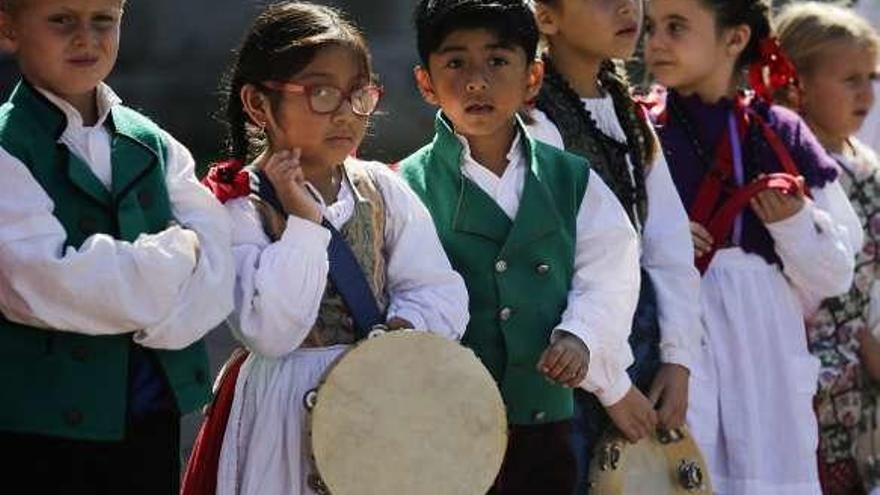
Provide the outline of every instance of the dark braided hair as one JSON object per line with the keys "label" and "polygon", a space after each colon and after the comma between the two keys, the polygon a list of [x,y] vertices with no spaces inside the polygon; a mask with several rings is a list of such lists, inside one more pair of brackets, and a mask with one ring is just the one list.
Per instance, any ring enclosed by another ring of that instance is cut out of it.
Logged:
{"label": "dark braided hair", "polygon": [[724,29],[746,24],[751,30],[751,37],[746,47],[740,55],[736,64],[736,69],[742,69],[760,58],[759,45],[762,40],[772,35],[771,18],[771,8],[767,0],[700,0],[704,5],[715,13],[716,22],[719,28]]}
{"label": "dark braided hair", "polygon": [[372,77],[371,59],[364,37],[358,28],[334,8],[297,1],[286,1],[270,5],[258,15],[237,51],[232,64],[221,84],[221,109],[227,129],[227,152],[230,157],[248,161],[265,149],[267,143],[260,139],[258,130],[245,113],[240,95],[241,89],[248,84],[254,85],[267,94],[272,110],[277,107],[280,97],[277,92],[266,89],[261,83],[268,81],[282,81],[291,79],[308,65],[322,48],[329,46],[344,46],[354,51],[362,61],[364,72]]}

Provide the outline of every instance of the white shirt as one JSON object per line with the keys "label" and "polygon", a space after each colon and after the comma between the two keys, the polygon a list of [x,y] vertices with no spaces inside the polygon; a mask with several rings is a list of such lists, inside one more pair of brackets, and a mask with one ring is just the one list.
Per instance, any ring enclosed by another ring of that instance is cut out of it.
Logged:
{"label": "white shirt", "polygon": [[[698,350],[703,333],[702,325],[700,321],[699,298],[700,276],[694,265],[694,254],[688,218],[672,180],[664,154],[658,149],[653,163],[648,167],[645,184],[647,196],[647,214],[641,240],[641,264],[649,274],[655,289],[658,305],[658,317],[660,328],[660,353],[662,362],[676,364],[689,368]],[[593,117],[599,130],[616,141],[626,143],[626,135],[617,118],[612,97],[582,99],[584,106]],[[564,150],[563,138],[555,125],[541,110],[534,110],[531,115],[535,122],[528,128],[536,138]],[[632,165],[627,156],[627,163],[632,174]]]}
{"label": "white shirt", "polygon": [[[249,198],[237,198],[227,203],[226,207],[233,221],[233,250],[237,271],[234,311],[229,320],[236,336],[252,351],[267,357],[281,357],[298,348],[314,326],[325,290],[329,268],[327,250],[331,236],[327,229],[313,222],[289,215],[285,230],[278,241],[270,242],[263,229],[259,214]],[[428,211],[410,188],[384,164],[362,161],[381,192],[386,206],[385,249],[389,305],[387,319],[398,317],[411,322],[416,329],[427,330],[454,339],[461,338],[469,319],[467,292],[463,280],[452,268],[443,250]],[[321,205],[324,215],[338,230],[353,216],[355,197],[348,181],[343,181],[335,203]]]}
{"label": "white shirt", "polygon": [[[52,211],[66,205],[55,205],[24,164],[0,147],[0,179],[4,193],[0,198],[0,310],[10,320],[37,327],[90,335],[132,334],[136,343],[148,347],[162,349],[180,349],[193,343],[222,321],[232,307],[233,264],[230,249],[230,226],[221,206],[209,191],[200,185],[194,174],[194,161],[188,149],[166,133],[166,183],[174,217],[183,227],[176,226],[152,235],[143,234],[133,242],[122,241],[105,234],[91,235],[79,248],[65,247],[66,232]],[[58,141],[85,162],[106,187],[111,185],[111,136],[104,124],[112,107],[121,101],[108,86],[101,84],[97,90],[99,120],[95,126],[84,127],[79,113],[65,101],[46,91],[39,90],[66,115],[67,125]]]}
{"label": "white shirt", "polygon": [[[628,342],[632,320],[639,293],[640,276],[638,264],[638,248],[636,234],[620,204],[598,175],[591,173],[585,194],[576,218],[576,243],[574,274],[566,308],[556,328],[567,331],[581,339],[591,352],[587,376],[581,387],[595,394],[605,406],[612,405],[622,399],[633,384],[625,371],[634,360]],[[491,197],[511,219],[515,218],[520,202],[529,165],[517,135],[507,156],[509,164],[500,178],[472,158],[466,138],[458,136],[464,147],[462,154],[462,173]]]}

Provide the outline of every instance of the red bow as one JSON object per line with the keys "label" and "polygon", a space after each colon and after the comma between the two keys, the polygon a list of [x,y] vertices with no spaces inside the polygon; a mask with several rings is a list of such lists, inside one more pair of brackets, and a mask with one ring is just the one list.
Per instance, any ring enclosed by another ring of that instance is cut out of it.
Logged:
{"label": "red bow", "polygon": [[202,179],[202,183],[223,203],[235,198],[250,195],[250,180],[248,172],[244,168],[244,161],[236,159],[231,159],[215,163],[211,166],[207,175]]}
{"label": "red bow", "polygon": [[768,102],[772,102],[774,93],[781,89],[791,86],[797,86],[798,80],[797,71],[794,65],[782,50],[777,38],[773,37],[767,37],[759,43],[759,59],[750,65],[749,72],[749,82],[756,95]]}

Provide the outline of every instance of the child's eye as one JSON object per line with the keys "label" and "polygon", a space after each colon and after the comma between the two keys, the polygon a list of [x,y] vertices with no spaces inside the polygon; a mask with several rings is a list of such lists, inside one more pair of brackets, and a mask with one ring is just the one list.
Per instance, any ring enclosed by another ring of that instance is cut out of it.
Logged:
{"label": "child's eye", "polygon": [[450,59],[445,65],[446,68],[451,69],[458,69],[462,67],[464,62],[460,59]]}
{"label": "child's eye", "polygon": [[92,21],[94,26],[100,29],[108,29],[114,27],[118,21],[115,17],[107,15],[95,16]]}
{"label": "child's eye", "polygon": [[66,14],[58,14],[49,17],[49,22],[56,25],[61,26],[70,26],[75,24],[76,20],[74,16]]}
{"label": "child's eye", "polygon": [[654,24],[650,19],[646,20],[644,26],[644,30],[647,35],[652,35],[654,31]]}
{"label": "child's eye", "polygon": [[676,22],[671,22],[668,26],[668,30],[670,34],[677,35],[675,34],[680,34],[685,31],[685,27],[683,24]]}
{"label": "child's eye", "polygon": [[869,81],[874,82],[876,82],[880,76],[877,72],[871,72],[868,76]]}
{"label": "child's eye", "polygon": [[494,67],[498,67],[505,66],[509,64],[509,62],[506,58],[502,57],[492,57],[489,61],[489,65]]}

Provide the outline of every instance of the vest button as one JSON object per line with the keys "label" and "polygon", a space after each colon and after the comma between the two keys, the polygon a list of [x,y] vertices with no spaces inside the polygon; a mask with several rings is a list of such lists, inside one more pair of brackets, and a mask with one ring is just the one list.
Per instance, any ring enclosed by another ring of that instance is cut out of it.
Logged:
{"label": "vest button", "polygon": [[146,190],[142,190],[137,194],[138,201],[142,208],[149,209],[153,204],[153,196],[151,192]]}
{"label": "vest button", "polygon": [[537,274],[542,275],[548,274],[551,268],[549,264],[545,263],[541,263],[536,266],[535,270]]}
{"label": "vest button", "polygon": [[542,411],[535,411],[533,414],[533,421],[538,422],[542,422],[545,420],[546,416],[546,412]]}
{"label": "vest button", "polygon": [[71,357],[74,361],[80,362],[84,362],[88,360],[90,354],[89,349],[85,347],[80,346],[72,349],[70,353]]}
{"label": "vest button", "polygon": [[499,312],[499,318],[502,322],[507,321],[509,320],[512,314],[512,309],[508,307],[503,307]]}
{"label": "vest button", "polygon": [[94,234],[98,232],[98,223],[96,218],[90,216],[86,216],[81,218],[78,225],[80,230],[83,234],[90,235]]}
{"label": "vest button", "polygon": [[506,272],[508,268],[508,263],[504,260],[498,260],[495,264],[495,271],[498,273],[502,273]]}
{"label": "vest button", "polygon": [[207,380],[207,376],[204,370],[200,369],[199,369],[195,371],[194,375],[195,381],[199,384],[205,384]]}
{"label": "vest button", "polygon": [[84,416],[82,412],[78,410],[74,409],[75,410],[69,410],[64,413],[64,420],[67,425],[74,427],[78,426],[82,424],[84,420]]}

